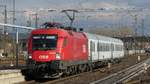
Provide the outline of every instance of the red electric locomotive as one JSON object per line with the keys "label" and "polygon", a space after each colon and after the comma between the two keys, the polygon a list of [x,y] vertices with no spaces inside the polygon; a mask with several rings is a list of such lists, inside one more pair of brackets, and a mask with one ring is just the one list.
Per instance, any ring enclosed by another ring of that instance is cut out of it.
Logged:
{"label": "red electric locomotive", "polygon": [[26,69],[22,70],[23,75],[25,75],[26,80],[36,78],[53,78],[61,76],[63,74],[70,74],[75,73],[78,71],[82,71],[84,64],[87,63],[88,59],[88,42],[85,34],[81,32],[76,32],[72,30],[68,30],[62,29],[59,27],[51,23],[48,23],[48,25],[46,24],[45,28],[37,29],[33,30],[29,38],[28,45],[28,51],[29,55],[28,60],[27,66],[28,65]]}
{"label": "red electric locomotive", "polygon": [[44,23],[44,28],[32,30],[28,43],[28,52],[29,54],[27,64],[27,68],[22,70],[23,75],[25,75],[25,79],[27,80],[31,79],[44,78],[57,78],[63,75],[71,75],[73,74],[91,70],[99,67],[102,65],[104,65],[109,62],[114,62],[112,63],[119,62],[121,57],[122,59],[124,55],[123,43],[121,40],[113,38],[98,35],[80,32],[76,32],[75,29],[71,28],[63,28],[58,24],[48,23]]}

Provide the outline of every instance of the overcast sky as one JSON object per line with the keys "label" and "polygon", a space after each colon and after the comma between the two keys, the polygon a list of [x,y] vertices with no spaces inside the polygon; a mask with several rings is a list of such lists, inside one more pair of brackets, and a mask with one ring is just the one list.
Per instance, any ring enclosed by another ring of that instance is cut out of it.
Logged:
{"label": "overcast sky", "polygon": [[[57,10],[70,9],[96,9],[100,8],[113,9],[119,8],[128,9],[134,9],[132,8],[138,9],[142,8],[143,9],[150,9],[150,0],[15,0],[16,2],[16,10],[30,10],[47,9],[53,9]],[[104,27],[108,25],[112,26],[117,24],[121,21],[123,23],[119,23],[123,25],[128,25],[132,26],[134,22],[133,18],[125,12],[124,13],[112,12],[101,12],[99,13],[86,13],[76,14],[79,16],[91,16],[89,17],[83,17],[77,18],[75,22],[75,26],[82,27]],[[56,20],[54,21],[58,21],[64,23],[69,23],[68,18],[62,19],[62,15],[64,18],[64,15],[59,13],[58,16],[56,13],[52,13],[51,16],[47,13],[47,15],[43,13],[42,18],[40,18],[40,20],[41,22],[45,20],[46,22],[45,18],[52,18]],[[145,18],[149,12],[148,13],[144,11],[145,12],[139,12],[138,15],[139,13],[138,23],[142,22],[141,21],[141,18],[143,18],[147,21],[145,25],[148,25],[147,28],[150,26],[148,21],[150,21],[149,18]],[[0,4],[7,4],[10,11],[12,8],[12,1],[14,0],[0,0]],[[20,20],[15,23],[25,25],[24,19],[23,17],[16,20]],[[1,14],[0,16],[2,16]],[[46,16],[48,17],[45,17]]]}
{"label": "overcast sky", "polygon": [[[48,8],[46,7],[53,8],[61,8],[59,9],[66,8],[70,8],[70,7],[74,8],[78,7],[77,8],[87,7],[88,9],[88,5],[90,7],[101,7],[101,3],[103,7],[104,5],[102,4],[108,4],[105,6],[115,6],[119,7],[120,5],[120,7],[127,6],[134,7],[132,6],[137,7],[150,8],[150,0],[16,0],[16,8],[19,9],[35,8]],[[0,3],[4,4],[6,3],[10,5],[11,5],[13,0],[0,0]],[[100,6],[97,6],[98,5]]]}

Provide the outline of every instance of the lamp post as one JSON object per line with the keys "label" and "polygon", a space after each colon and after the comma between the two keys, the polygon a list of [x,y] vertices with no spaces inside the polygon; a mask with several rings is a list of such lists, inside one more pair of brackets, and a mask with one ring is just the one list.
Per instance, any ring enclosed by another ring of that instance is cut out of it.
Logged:
{"label": "lamp post", "polygon": [[38,15],[36,11],[35,16],[35,28],[39,27],[38,26]]}
{"label": "lamp post", "polygon": [[[16,67],[18,67],[18,55],[19,57],[18,48],[18,28],[16,28]],[[16,21],[15,14],[15,0],[13,0],[13,25],[15,25],[15,19]]]}
{"label": "lamp post", "polygon": [[[16,51],[14,54],[16,55],[16,67],[20,66],[19,65],[19,60],[18,62],[19,58],[19,48],[18,50],[19,42],[19,36],[18,27],[14,27],[12,28],[16,29],[16,41],[13,42],[16,42],[15,46],[16,44],[16,49],[15,47]],[[15,14],[18,13],[23,13],[27,11],[16,11],[15,8],[15,0],[13,0],[13,12],[12,10],[13,16],[13,25],[15,25],[16,17],[15,19]],[[10,12],[11,12],[11,11],[10,10]]]}
{"label": "lamp post", "polygon": [[[49,9],[48,12],[50,12],[50,13],[55,11],[57,10]],[[53,20],[50,20],[54,22],[54,19],[52,18],[51,17],[49,18]]]}
{"label": "lamp post", "polygon": [[15,0],[13,0],[13,21],[12,21],[14,25],[15,23],[15,19],[16,21],[15,16]]}
{"label": "lamp post", "polygon": [[35,17],[35,22],[34,25],[35,23],[35,28],[39,27],[38,26],[38,19],[39,21],[38,13],[36,12],[30,15],[34,17]]}
{"label": "lamp post", "polygon": [[[134,37],[133,35],[134,42],[134,47],[135,51],[137,48],[137,39],[136,41],[137,34],[137,30],[138,26],[137,28],[138,22],[138,15],[136,14],[132,15],[134,14],[130,14],[132,13],[128,10],[129,15],[133,18],[134,22],[135,23],[133,23],[135,28],[134,29]],[[135,53],[136,55],[136,50]]]}

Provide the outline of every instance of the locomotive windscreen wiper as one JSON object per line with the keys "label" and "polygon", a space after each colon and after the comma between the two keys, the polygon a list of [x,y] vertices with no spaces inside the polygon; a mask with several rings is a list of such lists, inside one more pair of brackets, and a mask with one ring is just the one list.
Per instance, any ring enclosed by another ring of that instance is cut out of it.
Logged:
{"label": "locomotive windscreen wiper", "polygon": [[45,34],[47,35],[34,35],[32,38],[32,49],[35,50],[55,50],[57,46],[57,36],[55,35],[49,35]]}
{"label": "locomotive windscreen wiper", "polygon": [[32,50],[55,50],[57,48],[51,47],[33,47]]}

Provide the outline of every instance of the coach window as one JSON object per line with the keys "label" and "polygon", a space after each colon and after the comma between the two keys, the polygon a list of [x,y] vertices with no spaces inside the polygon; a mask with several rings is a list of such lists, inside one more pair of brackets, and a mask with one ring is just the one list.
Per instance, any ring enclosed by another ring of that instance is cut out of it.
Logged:
{"label": "coach window", "polygon": [[116,45],[116,51],[119,51],[119,47],[120,46]]}
{"label": "coach window", "polygon": [[108,44],[109,51],[111,51],[111,44]]}
{"label": "coach window", "polygon": [[120,45],[116,45],[116,51],[122,51],[122,46]]}
{"label": "coach window", "polygon": [[118,51],[118,48],[116,44],[115,47],[115,51]]}
{"label": "coach window", "polygon": [[106,44],[106,51],[109,51],[109,46],[110,45]]}
{"label": "coach window", "polygon": [[103,42],[101,45],[102,49],[101,47],[102,51],[104,51],[105,46],[104,46]]}
{"label": "coach window", "polygon": [[100,44],[99,48],[100,46],[100,51],[102,51],[102,47],[103,49],[102,44],[101,42]]}
{"label": "coach window", "polygon": [[121,45],[119,45],[120,50],[119,48],[120,52],[122,49],[121,50]]}
{"label": "coach window", "polygon": [[122,47],[123,46],[119,45],[119,51],[122,51]]}
{"label": "coach window", "polygon": [[106,44],[104,44],[104,51],[106,51]]}
{"label": "coach window", "polygon": [[99,50],[100,52],[101,50],[101,44],[100,42],[98,46]]}
{"label": "coach window", "polygon": [[105,50],[103,51],[107,51],[107,44],[105,44]]}
{"label": "coach window", "polygon": [[93,51],[95,51],[95,42],[93,42]]}
{"label": "coach window", "polygon": [[97,51],[99,51],[99,41],[97,44]]}
{"label": "coach window", "polygon": [[123,46],[121,44],[121,52],[123,50]]}
{"label": "coach window", "polygon": [[95,51],[95,45],[93,41],[90,42],[91,51]]}
{"label": "coach window", "polygon": [[107,51],[107,44],[105,44],[105,51]]}
{"label": "coach window", "polygon": [[119,45],[116,45],[116,48],[118,52],[119,50]]}
{"label": "coach window", "polygon": [[104,42],[102,46],[102,51],[106,51],[106,47]]}
{"label": "coach window", "polygon": [[91,40],[91,51],[93,51],[93,42]]}
{"label": "coach window", "polygon": [[101,44],[101,51],[105,50],[104,49],[104,46],[102,42]]}
{"label": "coach window", "polygon": [[115,45],[115,49],[117,52],[118,49],[117,45]]}
{"label": "coach window", "polygon": [[103,50],[103,44],[101,42],[100,49],[102,52]]}
{"label": "coach window", "polygon": [[104,46],[104,51],[108,50],[106,49],[107,47],[105,43]]}
{"label": "coach window", "polygon": [[106,44],[106,51],[108,51],[108,44]]}
{"label": "coach window", "polygon": [[91,42],[91,50],[94,51],[95,51],[95,44],[92,40]]}
{"label": "coach window", "polygon": [[111,44],[111,50],[114,51],[114,44]]}
{"label": "coach window", "polygon": [[122,45],[118,45],[120,46],[120,51],[122,51],[123,50]]}
{"label": "coach window", "polygon": [[108,51],[110,51],[110,45],[108,43]]}

